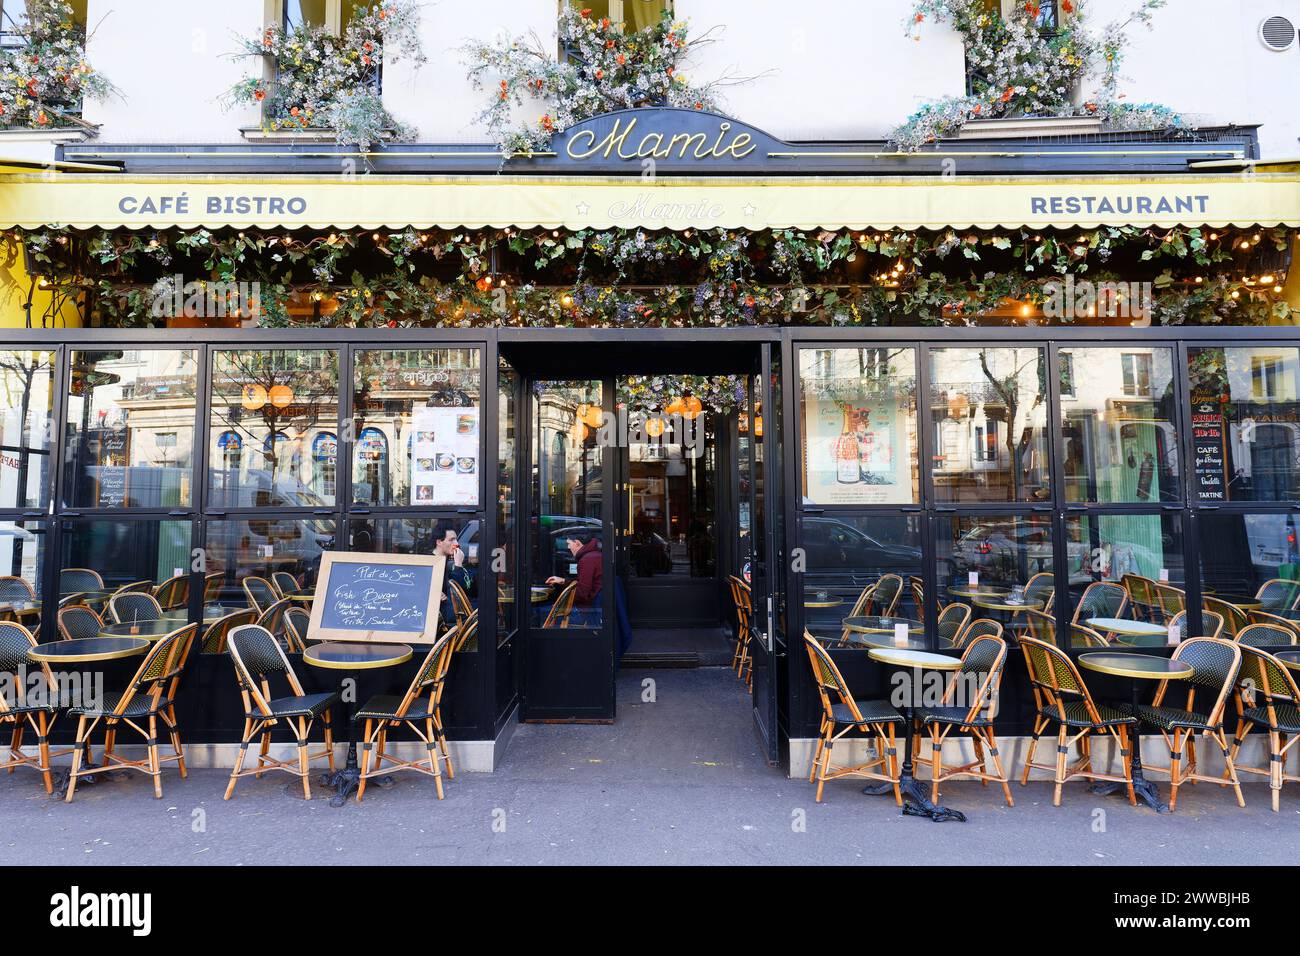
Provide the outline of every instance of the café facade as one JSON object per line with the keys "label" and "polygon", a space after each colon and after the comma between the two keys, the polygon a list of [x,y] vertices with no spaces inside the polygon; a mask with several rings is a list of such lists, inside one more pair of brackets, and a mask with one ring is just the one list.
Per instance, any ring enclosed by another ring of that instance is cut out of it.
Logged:
{"label": "caf\u00e9 facade", "polygon": [[[646,108],[596,117],[557,135],[547,151],[506,159],[492,146],[390,145],[365,153],[320,144],[63,146],[54,165],[2,164],[0,218],[8,250],[6,328],[0,328],[0,562],[46,599],[60,593],[62,571],[91,568],[110,586],[187,576],[194,620],[212,596],[240,596],[243,577],[285,571],[310,588],[324,552],[426,553],[447,524],[455,529],[473,572],[481,629],[454,662],[445,715],[462,766],[491,771],[519,722],[618,721],[614,687],[620,664],[688,666],[708,657],[687,648],[638,650],[639,633],[717,633],[733,625],[732,575],[753,589],[752,722],[770,763],[806,774],[821,714],[801,634],[834,636],[863,588],[887,573],[907,581],[895,613],[920,621],[937,649],[936,613],[969,578],[1009,586],[1049,573],[1062,635],[1087,584],[1135,574],[1184,588],[1194,634],[1206,595],[1252,595],[1268,579],[1300,579],[1300,274],[1291,268],[1300,221],[1300,163],[1261,163],[1252,128],[948,141],[912,154],[874,142],[785,143],[732,118],[688,110]],[[179,717],[193,761],[230,765],[239,739],[239,698],[228,658],[196,653]],[[600,541],[605,586],[583,615],[557,616],[553,578],[572,576],[569,539]],[[1003,685],[998,724],[1007,738],[1027,734],[1032,705],[1022,665],[1013,660]],[[854,690],[879,691],[885,676],[863,652],[832,651]],[[56,633],[55,601],[43,600],[42,633]]]}

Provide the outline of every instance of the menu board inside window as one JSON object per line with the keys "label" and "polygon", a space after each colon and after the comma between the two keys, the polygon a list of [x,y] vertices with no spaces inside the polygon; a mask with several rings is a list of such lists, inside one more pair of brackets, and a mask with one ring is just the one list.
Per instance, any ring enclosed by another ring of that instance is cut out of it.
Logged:
{"label": "menu board inside window", "polygon": [[478,501],[480,410],[476,407],[424,407],[413,409],[414,438],[411,459],[410,504],[457,505],[476,505]]}
{"label": "menu board inside window", "polygon": [[1204,502],[1241,501],[1297,501],[1300,497],[1300,349],[1276,346],[1225,347],[1197,347],[1188,349],[1188,361],[1194,470],[1194,493]]}
{"label": "menu board inside window", "polygon": [[803,431],[802,463],[805,502],[824,505],[880,505],[914,503],[917,499],[915,352],[910,349],[838,349],[806,349],[800,351],[800,378]]}

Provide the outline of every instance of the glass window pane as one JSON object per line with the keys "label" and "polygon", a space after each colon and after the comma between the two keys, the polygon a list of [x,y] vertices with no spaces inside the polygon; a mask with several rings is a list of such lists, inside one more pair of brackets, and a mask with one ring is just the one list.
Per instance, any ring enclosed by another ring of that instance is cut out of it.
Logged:
{"label": "glass window pane", "polygon": [[212,403],[209,439],[209,503],[216,507],[317,507],[334,505],[336,491],[338,434],[338,355],[334,350],[221,350],[213,353]]}
{"label": "glass window pane", "polygon": [[1054,596],[1054,547],[1050,516],[970,515],[953,517],[937,524],[936,539],[937,582],[939,611],[954,603],[969,609],[968,622],[987,617],[1002,624],[1007,635],[1026,633],[1030,626],[1029,611],[1047,611]]}
{"label": "glass window pane", "polygon": [[0,431],[0,508],[45,508],[48,503],[48,484],[52,435],[53,387],[55,353],[47,351],[0,351]]}
{"label": "glass window pane", "polygon": [[189,507],[192,503],[193,446],[197,366],[195,350],[126,349],[106,351],[75,351],[71,353],[66,449],[65,500],[70,507],[112,508],[135,507]]}
{"label": "glass window pane", "polygon": [[919,501],[919,479],[916,432],[916,350],[886,348],[852,349],[801,349],[800,366],[801,405],[805,442],[802,450],[804,499],[812,504],[899,504]]}
{"label": "glass window pane", "polygon": [[[1069,517],[1066,524],[1070,593],[1069,616],[1088,630],[1071,631],[1072,646],[1164,646],[1167,642],[1167,632],[1161,632],[1169,616],[1163,607],[1174,608],[1167,597],[1162,603],[1158,586],[1166,586],[1185,593],[1182,516],[1119,514]],[[1109,629],[1098,621],[1116,617],[1137,623],[1129,631]],[[1107,582],[1120,587],[1088,590],[1094,582]]]}
{"label": "glass window pane", "polygon": [[[923,521],[921,515],[869,515],[804,516],[801,521],[802,543],[806,557],[804,603],[806,625],[815,636],[838,639],[845,635],[857,646],[855,635],[868,632],[846,630],[848,617],[887,616],[900,619],[918,630],[923,619],[923,607],[917,604],[913,581],[919,581],[923,570],[921,529]],[[888,630],[889,621],[880,625]]]}
{"label": "glass window pane", "polygon": [[[1300,530],[1300,514],[1201,514],[1199,528],[1201,552],[1202,585],[1207,596],[1232,603],[1251,603],[1267,582],[1276,581],[1260,597],[1260,610],[1275,614],[1293,611],[1300,599],[1300,548],[1297,544],[1297,535]],[[1300,620],[1300,613],[1285,613],[1289,620]],[[1284,582],[1297,582],[1294,588]]]}
{"label": "glass window pane", "polygon": [[1047,414],[1046,355],[1042,348],[989,348],[942,348],[931,351],[930,422],[934,432],[934,494],[938,501],[1034,501],[1050,499],[1049,443],[1046,431]]}
{"label": "glass window pane", "polygon": [[353,465],[353,501],[367,505],[478,506],[480,482],[480,350],[472,348],[420,350],[368,350],[356,352],[353,387],[356,442]]}
{"label": "glass window pane", "polygon": [[[62,593],[94,593],[95,588],[84,587],[93,583],[93,575],[63,575],[64,571],[90,570],[96,573],[103,582],[104,590],[114,590],[128,583],[147,581],[156,585],[176,575],[190,572],[192,523],[188,520],[79,520],[66,523],[60,541],[59,569]],[[103,610],[98,600],[90,602],[98,610]]]}
{"label": "glass window pane", "polygon": [[1069,348],[1061,350],[1061,422],[1065,442],[1064,469],[1066,500],[1075,502],[1132,503],[1179,500],[1179,446],[1177,438],[1174,390],[1174,354],[1172,349]]}
{"label": "glass window pane", "polygon": [[1297,392],[1300,375],[1300,349],[1269,346],[1230,348],[1189,348],[1188,357],[1195,462],[1194,487],[1201,501],[1300,501],[1300,421]]}
{"label": "glass window pane", "polygon": [[[0,610],[8,608],[19,622],[31,629],[39,623],[40,609],[23,603],[34,593],[39,600],[43,593],[41,582],[47,531],[46,523],[39,521],[0,521]],[[24,584],[11,579],[21,579]]]}
{"label": "glass window pane", "polygon": [[543,382],[535,384],[532,405],[534,423],[532,501],[530,596],[534,627],[601,627],[603,572],[601,567],[603,471],[597,433],[602,421],[600,381],[582,382]]}
{"label": "glass window pane", "polygon": [[336,549],[336,522],[330,519],[260,518],[211,520],[207,523],[206,542],[207,573],[221,572],[223,576],[219,590],[208,597],[220,603],[242,603],[246,597],[241,582],[250,575],[271,579],[276,572],[287,572],[296,579],[303,590],[314,589],[322,552]]}
{"label": "glass window pane", "polygon": [[499,644],[507,640],[512,632],[519,626],[520,616],[513,592],[516,568],[515,542],[514,538],[517,516],[515,461],[517,426],[515,395],[519,375],[503,360],[498,375],[499,418],[497,440],[498,471],[497,504],[497,543],[499,561],[496,565],[496,584],[498,591],[497,639]]}

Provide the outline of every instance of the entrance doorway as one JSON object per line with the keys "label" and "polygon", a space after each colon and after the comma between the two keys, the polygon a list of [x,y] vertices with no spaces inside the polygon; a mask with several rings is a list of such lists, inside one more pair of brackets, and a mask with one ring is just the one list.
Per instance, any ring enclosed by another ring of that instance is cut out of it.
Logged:
{"label": "entrance doorway", "polygon": [[754,718],[771,759],[775,752],[774,629],[784,604],[771,592],[782,576],[766,574],[767,556],[781,550],[764,542],[778,532],[773,517],[781,502],[777,437],[770,434],[771,452],[763,455],[761,410],[780,406],[773,394],[780,348],[773,340],[687,345],[574,345],[571,340],[553,348],[533,342],[516,349],[503,340],[500,357],[518,379],[515,405],[523,434],[515,449],[514,474],[520,476],[518,495],[530,511],[518,524],[519,577],[506,593],[513,602],[528,594],[529,609],[520,615],[523,660],[518,672],[522,720],[533,722],[614,721],[616,673],[620,667],[730,665],[735,641],[730,575],[750,581],[755,608],[751,645]]}

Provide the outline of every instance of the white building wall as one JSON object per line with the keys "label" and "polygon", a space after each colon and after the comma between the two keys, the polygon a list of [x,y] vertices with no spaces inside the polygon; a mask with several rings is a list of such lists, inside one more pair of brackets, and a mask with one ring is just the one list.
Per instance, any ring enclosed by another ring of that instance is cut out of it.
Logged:
{"label": "white building wall", "polygon": [[[911,0],[801,0],[677,0],[677,15],[690,19],[695,37],[718,25],[718,41],[698,51],[688,69],[694,78],[755,77],[722,91],[726,112],[785,139],[882,137],[926,100],[963,91],[963,54],[959,38],[947,28],[927,22],[914,40],[904,33]],[[250,106],[226,112],[219,101],[226,90],[257,64],[232,58],[239,37],[256,36],[263,24],[264,0],[89,0],[89,59],[121,88],[124,99],[86,105],[86,118],[101,125],[103,142],[240,142],[239,127],[258,125],[258,111]],[[1300,46],[1283,53],[1270,52],[1258,39],[1258,25],[1268,15],[1283,15],[1300,25],[1300,0],[1176,0],[1155,13],[1154,29],[1131,28],[1132,44],[1124,69],[1129,100],[1163,102],[1200,123],[1262,123],[1261,140],[1265,157],[1300,155],[1300,110],[1294,106],[1294,91],[1300,87]],[[466,40],[535,34],[547,50],[553,47],[557,0],[431,0],[423,5],[423,33],[428,62],[418,69],[406,62],[388,64],[384,95],[394,115],[416,127],[425,142],[482,142],[487,135],[473,122],[485,99],[467,83],[460,47]],[[1089,0],[1090,17],[1096,27],[1131,12],[1137,0]]]}

